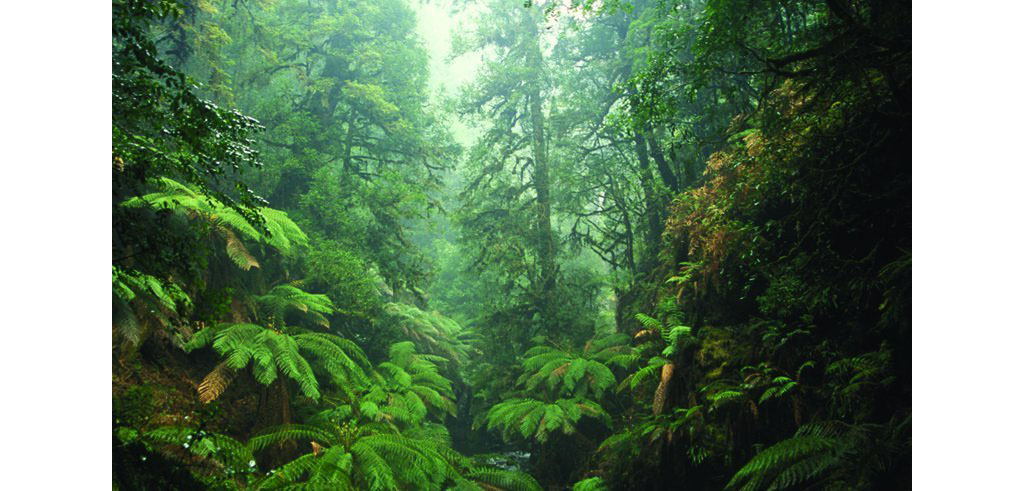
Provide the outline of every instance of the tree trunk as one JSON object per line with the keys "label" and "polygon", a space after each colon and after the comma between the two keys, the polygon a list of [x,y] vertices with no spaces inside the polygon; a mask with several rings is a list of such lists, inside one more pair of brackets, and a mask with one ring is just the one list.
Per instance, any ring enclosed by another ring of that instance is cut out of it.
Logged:
{"label": "tree trunk", "polygon": [[550,171],[546,153],[544,131],[544,118],[541,95],[541,73],[543,69],[543,62],[537,25],[529,9],[523,9],[523,19],[530,38],[530,77],[527,81],[532,138],[533,168],[533,184],[537,197],[536,211],[537,249],[540,266],[540,305],[538,305],[544,330],[551,329],[553,310],[553,296],[556,278],[555,247],[551,223]]}
{"label": "tree trunk", "polygon": [[663,181],[670,190],[674,193],[679,192],[679,183],[674,173],[668,164],[663,153],[660,145],[650,125],[646,125],[644,129],[644,136],[650,148],[651,155],[655,161],[660,175]]}
{"label": "tree trunk", "polygon": [[645,242],[649,248],[656,248],[662,231],[661,203],[657,197],[653,184],[653,176],[650,166],[650,161],[645,140],[641,133],[635,131],[634,138],[635,150],[637,154],[639,163],[641,187],[644,195],[645,209],[645,217],[648,223]]}

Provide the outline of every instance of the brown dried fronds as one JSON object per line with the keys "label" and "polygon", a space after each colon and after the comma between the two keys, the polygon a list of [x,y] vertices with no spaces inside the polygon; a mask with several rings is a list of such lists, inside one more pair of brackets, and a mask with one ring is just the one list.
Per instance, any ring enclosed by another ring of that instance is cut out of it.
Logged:
{"label": "brown dried fronds", "polygon": [[662,366],[660,382],[656,390],[653,405],[653,414],[659,414],[663,411],[674,370],[674,363],[670,362]]}
{"label": "brown dried fronds", "polygon": [[197,389],[201,403],[207,404],[213,401],[223,393],[234,378],[236,374],[234,370],[230,369],[225,362],[221,362],[207,375],[199,385]]}

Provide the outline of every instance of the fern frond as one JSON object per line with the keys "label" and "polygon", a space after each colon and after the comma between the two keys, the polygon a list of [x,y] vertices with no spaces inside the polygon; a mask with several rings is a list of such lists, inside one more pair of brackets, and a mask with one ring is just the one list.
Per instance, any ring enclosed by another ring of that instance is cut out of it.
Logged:
{"label": "fern frond", "polygon": [[[342,383],[362,385],[369,381],[364,368],[369,363],[360,349],[350,341],[331,334],[317,333],[307,333],[292,336],[300,350],[309,353],[322,362],[329,374]],[[356,359],[352,359],[354,354]]]}
{"label": "fern frond", "polygon": [[253,268],[259,268],[260,264],[256,259],[248,250],[236,234],[226,227],[218,227],[218,231],[224,239],[226,244],[226,251],[229,258],[242,270],[247,271]]}
{"label": "fern frond", "polygon": [[334,306],[330,299],[324,294],[314,294],[306,292],[292,285],[278,285],[265,294],[255,298],[256,302],[270,315],[279,320],[283,320],[288,311],[299,311],[311,316],[316,323],[325,327],[329,327],[329,322],[325,316],[334,312]]}
{"label": "fern frond", "polygon": [[573,486],[572,491],[607,491],[609,490],[602,477],[592,477],[576,482]]}
{"label": "fern frond", "polygon": [[281,334],[268,335],[267,343],[270,347],[273,354],[273,359],[276,363],[277,370],[296,381],[299,385],[301,390],[307,397],[316,400],[320,399],[319,384],[308,361],[299,354],[299,346],[292,336]]}
{"label": "fern frond", "polygon": [[289,441],[316,441],[328,444],[336,440],[336,436],[319,426],[311,425],[293,424],[269,428],[265,430],[260,434],[253,437],[248,441],[247,446],[254,452],[258,452],[263,450],[274,444]]}
{"label": "fern frond", "polygon": [[311,453],[301,456],[271,471],[271,476],[265,479],[257,484],[257,489],[273,489],[281,487],[286,484],[296,482],[302,479],[308,473],[318,466],[315,455]]}
{"label": "fern frond", "polygon": [[747,397],[745,393],[735,390],[723,390],[718,392],[717,392],[710,396],[711,406],[711,410],[714,410],[728,404],[745,400]]}
{"label": "fern frond", "polygon": [[197,388],[200,400],[204,404],[210,403],[223,393],[234,378],[236,372],[229,367],[225,362],[221,362],[204,378]]}
{"label": "fern frond", "polygon": [[542,489],[538,482],[531,476],[523,472],[499,469],[491,467],[475,467],[470,469],[464,474],[465,478],[488,486],[492,489],[508,491],[539,491]]}
{"label": "fern frond", "polygon": [[838,462],[835,452],[836,443],[835,439],[813,435],[803,435],[786,439],[761,451],[737,472],[726,486],[726,489],[738,489],[754,491],[765,489],[784,489],[807,481],[817,476]]}
{"label": "fern frond", "polygon": [[271,235],[267,242],[268,244],[285,253],[292,251],[295,247],[308,245],[308,237],[288,216],[286,212],[270,208],[261,208],[260,211],[266,222],[266,226]]}
{"label": "fern frond", "polygon": [[351,451],[358,466],[361,475],[367,488],[373,491],[397,490],[398,486],[391,468],[386,459],[378,453],[374,447],[363,442],[359,441],[352,446]]}
{"label": "fern frond", "polygon": [[636,390],[636,387],[646,380],[653,379],[656,373],[661,373],[661,367],[670,362],[667,359],[657,356],[649,359],[647,366],[639,369],[629,376],[625,378],[618,388],[619,391],[623,390],[627,383],[631,390]]}
{"label": "fern frond", "polygon": [[662,323],[656,319],[645,314],[641,313],[637,313],[634,318],[646,329],[659,332],[663,329]]}
{"label": "fern frond", "polygon": [[550,433],[557,430],[565,434],[572,434],[579,419],[584,416],[596,418],[606,424],[610,424],[610,417],[596,402],[585,399],[560,399],[553,403],[546,403],[532,399],[512,399],[495,405],[488,411],[486,418],[488,430],[501,429],[504,440],[511,440],[515,433],[527,438],[534,439],[542,443],[546,441]]}
{"label": "fern frond", "polygon": [[655,392],[655,396],[652,405],[652,410],[655,415],[660,414],[664,407],[674,371],[675,366],[674,363],[666,363],[661,368],[660,382]]}

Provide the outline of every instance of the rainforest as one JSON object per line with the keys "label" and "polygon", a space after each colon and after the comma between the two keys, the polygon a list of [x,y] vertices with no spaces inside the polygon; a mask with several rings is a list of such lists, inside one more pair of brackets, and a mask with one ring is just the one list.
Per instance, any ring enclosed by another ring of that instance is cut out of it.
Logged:
{"label": "rainforest", "polygon": [[498,490],[832,490],[911,489],[911,4],[895,0],[113,0],[111,14],[112,487],[116,490],[211,489]]}

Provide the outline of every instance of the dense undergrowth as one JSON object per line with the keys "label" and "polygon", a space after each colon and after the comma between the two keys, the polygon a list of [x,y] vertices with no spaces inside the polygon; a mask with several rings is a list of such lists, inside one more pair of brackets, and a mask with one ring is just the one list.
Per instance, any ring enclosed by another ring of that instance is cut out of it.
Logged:
{"label": "dense undergrowth", "polygon": [[[341,489],[909,489],[911,419],[910,14],[907,2],[573,2],[570,8],[494,1],[475,5],[476,25],[456,35],[453,54],[484,53],[477,79],[453,98],[428,94],[427,54],[415,33],[416,13],[405,1],[113,1],[112,279],[113,485],[115,489],[271,489],[297,487]],[[448,127],[455,116],[476,126],[473,143],[463,148]]]}

